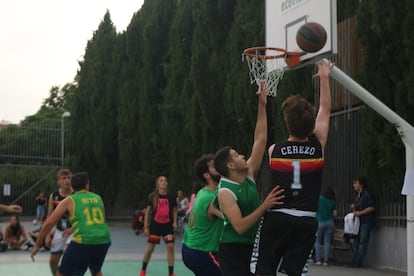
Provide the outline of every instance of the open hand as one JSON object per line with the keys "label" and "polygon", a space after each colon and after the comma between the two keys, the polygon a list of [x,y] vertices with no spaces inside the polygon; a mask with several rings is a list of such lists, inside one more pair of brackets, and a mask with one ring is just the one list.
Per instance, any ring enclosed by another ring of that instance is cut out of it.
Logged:
{"label": "open hand", "polygon": [[271,190],[271,191],[267,196],[263,203],[262,203],[266,209],[272,208],[273,206],[277,205],[281,205],[285,202],[282,201],[285,196],[283,193],[284,193],[284,189],[282,189],[278,186],[277,186]]}

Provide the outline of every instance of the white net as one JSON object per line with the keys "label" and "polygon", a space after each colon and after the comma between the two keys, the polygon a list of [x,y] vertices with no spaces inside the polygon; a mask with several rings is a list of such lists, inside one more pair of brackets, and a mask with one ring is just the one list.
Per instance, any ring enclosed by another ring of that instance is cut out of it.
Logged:
{"label": "white net", "polygon": [[[250,77],[251,83],[255,83],[258,87],[260,84],[260,80],[264,81],[267,87],[267,95],[273,97],[277,96],[277,90],[279,81],[283,78],[284,73],[284,69],[283,69],[286,65],[284,57],[276,57],[285,52],[271,50],[275,53],[269,53],[269,49],[267,49],[267,53],[263,53],[263,49],[259,49],[251,51],[247,56],[244,52],[242,58],[247,61],[250,72]],[[271,56],[275,58],[269,58],[269,54],[273,54]]]}

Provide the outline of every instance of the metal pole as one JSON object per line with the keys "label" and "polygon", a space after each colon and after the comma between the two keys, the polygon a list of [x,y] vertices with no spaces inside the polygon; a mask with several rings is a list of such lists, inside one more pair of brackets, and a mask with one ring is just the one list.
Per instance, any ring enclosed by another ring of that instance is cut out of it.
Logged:
{"label": "metal pole", "polygon": [[61,117],[61,167],[65,166],[64,165],[64,135],[64,119],[65,117],[69,117],[71,115],[70,112],[64,112]]}
{"label": "metal pole", "polygon": [[64,165],[64,117],[62,114],[61,121],[61,167],[65,166]]}
{"label": "metal pole", "polygon": [[[406,171],[414,171],[414,129],[411,125],[371,94],[347,75],[335,66],[332,66],[331,73],[332,78],[349,90],[352,93],[373,109],[396,127],[399,134],[405,146],[406,152]],[[406,198],[407,207],[406,205],[407,233],[407,276],[414,276],[414,195],[407,195]],[[414,185],[414,183],[406,183],[410,185]],[[329,62],[325,58],[324,62]],[[412,181],[412,178],[407,180]]]}

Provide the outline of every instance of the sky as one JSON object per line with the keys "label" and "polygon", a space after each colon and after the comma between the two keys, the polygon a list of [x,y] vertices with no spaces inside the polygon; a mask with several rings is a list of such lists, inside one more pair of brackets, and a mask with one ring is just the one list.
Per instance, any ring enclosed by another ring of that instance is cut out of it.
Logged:
{"label": "sky", "polygon": [[109,10],[113,24],[118,32],[124,31],[131,21],[133,14],[141,8],[144,0],[4,0],[0,0],[0,121],[7,121],[13,123],[18,123],[26,117],[35,114],[39,109],[43,101],[48,98],[50,89],[54,86],[62,87],[67,83],[73,82],[74,78],[79,67],[77,62],[83,58],[87,41],[91,39],[94,31],[96,31],[107,10]]}

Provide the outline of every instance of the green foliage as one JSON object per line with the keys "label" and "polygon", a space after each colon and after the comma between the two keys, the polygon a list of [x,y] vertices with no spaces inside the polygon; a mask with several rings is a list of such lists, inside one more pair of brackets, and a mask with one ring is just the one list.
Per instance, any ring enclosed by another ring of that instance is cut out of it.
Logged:
{"label": "green foliage", "polygon": [[[413,5],[410,1],[382,2],[370,0],[361,1],[358,12],[358,32],[363,49],[363,66],[361,72],[362,85],[403,118],[407,120],[410,124],[414,124],[414,117],[412,111],[414,107],[413,103],[414,97],[413,93],[408,93],[413,89],[412,76],[412,51],[409,47],[414,46],[412,41],[412,17],[408,11],[413,9]],[[398,198],[404,172],[405,165],[404,158],[404,146],[394,127],[372,110],[366,109],[364,113],[361,131],[361,150],[363,165],[362,171],[371,178],[372,188],[376,192],[395,190]]]}
{"label": "green foliage", "polygon": [[[83,170],[90,172],[93,189],[102,194],[108,206],[120,208],[141,207],[146,203],[148,193],[154,190],[154,180],[159,175],[166,175],[169,179],[170,189],[173,193],[178,187],[189,193],[194,179],[193,161],[203,153],[214,152],[223,146],[230,145],[245,155],[250,154],[257,109],[256,84],[250,84],[247,64],[241,61],[241,52],[248,47],[264,45],[264,1],[232,0],[146,0],[141,9],[135,13],[126,31],[118,35],[107,12],[88,44],[74,83],[52,88],[49,95],[36,115],[28,117],[22,122],[22,126],[38,122],[60,123],[62,112],[70,109],[71,117],[64,119],[70,131],[69,165],[74,171]],[[338,17],[339,22],[358,13],[358,32],[363,48],[363,65],[360,76],[362,84],[409,122],[414,123],[414,94],[410,92],[414,86],[413,21],[410,11],[414,11],[414,4],[407,0],[387,3],[366,0],[362,1],[338,1]],[[361,171],[378,183],[378,190],[400,186],[404,165],[402,159],[404,149],[394,127],[370,110],[366,108],[361,135],[361,152],[364,166]],[[269,144],[287,137],[280,109],[281,102],[292,94],[300,94],[313,102],[314,98],[313,68],[308,66],[287,73],[279,85],[278,98],[268,98]],[[23,139],[30,139],[17,131],[9,134],[17,145]],[[5,146],[0,139],[0,148]]]}

